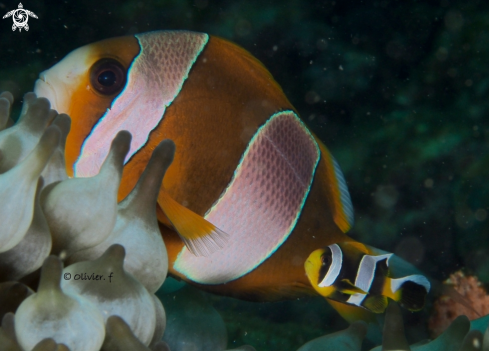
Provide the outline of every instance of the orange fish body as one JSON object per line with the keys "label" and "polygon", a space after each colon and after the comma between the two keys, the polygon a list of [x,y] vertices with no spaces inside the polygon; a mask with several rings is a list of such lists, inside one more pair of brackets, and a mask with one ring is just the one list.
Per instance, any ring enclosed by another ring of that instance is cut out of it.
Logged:
{"label": "orange fish body", "polygon": [[[72,130],[67,139],[66,158],[69,175],[88,176],[96,174],[117,131],[125,129],[132,133],[133,140],[124,171],[118,198],[123,199],[131,190],[144,169],[154,148],[164,139],[172,139],[176,145],[176,156],[164,179],[158,202],[157,213],[169,258],[169,270],[172,275],[212,292],[250,300],[271,301],[315,293],[304,271],[304,262],[312,251],[338,242],[352,241],[346,234],[353,222],[353,212],[347,188],[339,167],[324,145],[310,133],[298,117],[295,110],[265,67],[245,50],[225,40],[199,33],[179,31],[163,31],[106,40],[77,49],[50,70],[41,73],[34,92],[51,100],[54,109],[72,116]],[[204,256],[193,255],[174,228],[193,226],[185,217],[185,207],[197,215],[194,228],[198,234],[200,222],[214,226],[227,235],[220,249]]]}

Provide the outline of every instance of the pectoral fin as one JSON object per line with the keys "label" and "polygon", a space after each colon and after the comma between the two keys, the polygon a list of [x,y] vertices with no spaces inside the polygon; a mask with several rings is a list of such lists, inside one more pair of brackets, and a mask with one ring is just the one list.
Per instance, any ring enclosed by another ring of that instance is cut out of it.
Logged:
{"label": "pectoral fin", "polygon": [[346,294],[352,295],[358,293],[367,295],[368,293],[357,287],[348,279],[344,279],[340,281],[338,288],[339,291]]}
{"label": "pectoral fin", "polygon": [[162,188],[159,193],[158,202],[162,210],[185,244],[191,253],[197,256],[207,256],[223,247],[227,242],[229,235],[215,226],[204,218],[178,203]]}

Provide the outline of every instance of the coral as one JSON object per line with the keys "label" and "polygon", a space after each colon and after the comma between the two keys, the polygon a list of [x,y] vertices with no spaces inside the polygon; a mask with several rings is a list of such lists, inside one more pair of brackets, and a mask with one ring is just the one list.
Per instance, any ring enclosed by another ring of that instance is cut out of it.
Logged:
{"label": "coral", "polygon": [[[450,324],[457,317],[463,315],[467,316],[469,320],[473,320],[485,315],[489,314],[489,296],[479,281],[476,276],[467,276],[461,270],[451,274],[444,284],[454,288],[461,296],[455,302],[454,298],[447,295],[442,295],[435,301],[432,314],[429,320],[428,326],[433,337],[440,335]],[[447,294],[453,295],[449,290]]]}

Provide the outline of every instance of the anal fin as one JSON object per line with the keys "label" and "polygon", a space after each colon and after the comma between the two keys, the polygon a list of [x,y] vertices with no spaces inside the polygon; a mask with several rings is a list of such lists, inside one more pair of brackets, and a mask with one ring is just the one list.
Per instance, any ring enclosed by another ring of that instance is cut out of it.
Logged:
{"label": "anal fin", "polygon": [[185,244],[190,252],[197,256],[208,256],[214,252],[224,247],[229,237],[229,235],[202,217],[177,202],[162,188],[158,197],[158,202],[162,210]]}
{"label": "anal fin", "polygon": [[352,305],[341,302],[336,301],[326,298],[326,300],[344,319],[350,323],[358,320],[362,320],[368,323],[375,323],[376,321],[375,314],[369,311],[362,307]]}
{"label": "anal fin", "polygon": [[370,295],[366,297],[362,303],[362,306],[374,313],[384,313],[388,305],[388,301],[387,297],[379,295]]}

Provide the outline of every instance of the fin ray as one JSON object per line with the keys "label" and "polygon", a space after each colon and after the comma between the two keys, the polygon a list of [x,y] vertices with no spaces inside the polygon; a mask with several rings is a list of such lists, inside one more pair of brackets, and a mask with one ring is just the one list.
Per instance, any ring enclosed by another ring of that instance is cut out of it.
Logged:
{"label": "fin ray", "polygon": [[162,210],[169,220],[189,250],[196,256],[208,256],[214,252],[224,247],[230,236],[205,219],[177,202],[162,188],[159,194],[158,202]]}
{"label": "fin ray", "polygon": [[347,185],[342,172],[337,162],[322,142],[316,137],[315,138],[321,152],[321,156],[324,160],[326,164],[326,175],[323,181],[327,183],[327,188],[330,188],[328,196],[333,216],[334,221],[339,228],[345,233],[353,226],[354,220],[354,211]]}

